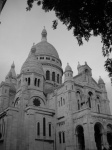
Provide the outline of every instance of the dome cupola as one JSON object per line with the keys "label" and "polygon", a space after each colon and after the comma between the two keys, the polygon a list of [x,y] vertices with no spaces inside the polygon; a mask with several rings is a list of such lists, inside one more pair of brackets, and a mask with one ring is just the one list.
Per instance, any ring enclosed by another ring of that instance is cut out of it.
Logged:
{"label": "dome cupola", "polygon": [[15,65],[13,61],[13,65],[12,63],[11,68],[6,77],[5,80],[7,83],[11,83],[10,82],[15,84],[16,85],[17,78],[15,70]]}
{"label": "dome cupola", "polygon": [[39,74],[44,75],[43,68],[42,69],[42,64],[38,62],[35,56],[36,48],[33,46],[31,49],[31,53],[30,54],[24,63],[21,69],[21,73],[30,72],[35,72]]}
{"label": "dome cupola", "polygon": [[68,81],[72,81],[73,79],[73,73],[72,69],[69,64],[68,62],[67,65],[68,66],[66,66],[64,74],[65,74],[64,81],[64,82]]}
{"label": "dome cupola", "polygon": [[105,84],[102,78],[101,77],[100,75],[99,77],[98,84]]}
{"label": "dome cupola", "polygon": [[69,67],[69,63],[67,63],[67,65],[65,69],[65,72],[73,72],[70,66]]}
{"label": "dome cupola", "polygon": [[98,82],[98,84],[100,88],[103,92],[106,92],[106,89],[105,84],[102,78],[101,77],[100,75]]}

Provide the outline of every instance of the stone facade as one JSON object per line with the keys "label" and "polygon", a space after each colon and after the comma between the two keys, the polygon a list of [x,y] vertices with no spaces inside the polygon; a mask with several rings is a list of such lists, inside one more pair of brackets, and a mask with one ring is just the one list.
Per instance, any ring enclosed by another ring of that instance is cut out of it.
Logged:
{"label": "stone facade", "polygon": [[[73,77],[73,72],[71,68],[68,63],[63,74],[62,64],[58,54],[55,48],[51,44],[47,42],[47,33],[45,29],[43,29],[41,42],[37,44],[32,46],[31,50],[28,57],[24,63],[18,76],[15,72],[15,67],[14,63],[13,63],[9,72],[6,77],[4,82],[1,83],[0,88],[0,150],[68,150],[102,150],[104,146],[106,148],[112,147],[112,117],[110,111],[109,102],[106,89],[105,84],[100,76],[98,83],[92,78],[92,71],[86,61],[84,65],[78,64],[77,68],[78,74]],[[64,81],[62,84],[62,77],[64,74]]]}

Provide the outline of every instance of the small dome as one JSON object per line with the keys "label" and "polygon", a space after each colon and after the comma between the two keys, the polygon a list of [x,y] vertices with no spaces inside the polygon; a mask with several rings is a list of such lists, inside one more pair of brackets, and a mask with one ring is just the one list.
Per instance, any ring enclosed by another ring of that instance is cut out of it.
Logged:
{"label": "small dome", "polygon": [[101,77],[100,75],[98,82],[98,84],[104,84],[104,82],[102,78]]}
{"label": "small dome", "polygon": [[43,72],[42,64],[40,64],[37,60],[35,56],[35,48],[33,47],[32,46],[31,53],[26,60],[23,65],[21,69],[21,73],[24,72],[34,72],[38,73],[42,75],[44,75],[44,70]]}
{"label": "small dome", "polygon": [[6,77],[6,79],[11,78],[16,79],[16,75],[14,61],[13,64],[12,63],[11,68]]}
{"label": "small dome", "polygon": [[71,71],[72,73],[72,70],[70,66],[69,67],[69,63],[67,63],[67,65],[65,69],[65,72]]}

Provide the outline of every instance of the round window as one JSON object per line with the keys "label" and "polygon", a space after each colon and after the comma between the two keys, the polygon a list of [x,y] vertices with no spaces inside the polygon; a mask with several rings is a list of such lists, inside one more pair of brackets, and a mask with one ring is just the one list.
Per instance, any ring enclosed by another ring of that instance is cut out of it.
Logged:
{"label": "round window", "polygon": [[39,99],[37,98],[35,98],[33,102],[34,105],[36,106],[40,106],[40,104],[41,104]]}

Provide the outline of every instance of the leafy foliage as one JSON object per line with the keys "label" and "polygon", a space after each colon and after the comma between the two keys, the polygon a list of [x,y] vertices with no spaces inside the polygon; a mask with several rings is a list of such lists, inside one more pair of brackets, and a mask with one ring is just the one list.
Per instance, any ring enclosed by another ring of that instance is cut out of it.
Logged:
{"label": "leafy foliage", "polygon": [[[77,40],[80,46],[81,45],[83,44],[83,40],[84,38],[87,42],[91,36],[98,36],[98,34],[101,38],[101,41],[103,45],[102,48],[102,50],[104,57],[109,55],[110,54],[112,50],[111,45],[112,47],[112,0],[27,0],[27,4],[28,4],[27,10],[31,10],[32,7],[34,2],[37,2],[37,5],[42,5],[42,9],[46,11],[44,12],[54,11],[56,15],[56,16],[67,28],[69,30],[73,29],[73,33]],[[112,69],[108,68],[108,66],[112,67],[112,60],[108,58],[104,65],[107,71],[112,74]],[[58,24],[58,20],[54,20],[53,23],[53,27],[55,30]]]}

